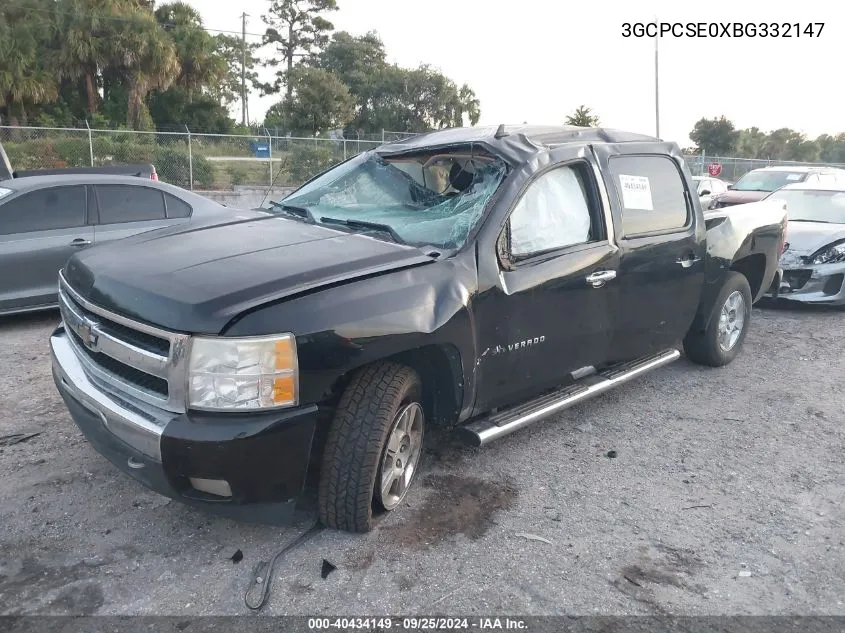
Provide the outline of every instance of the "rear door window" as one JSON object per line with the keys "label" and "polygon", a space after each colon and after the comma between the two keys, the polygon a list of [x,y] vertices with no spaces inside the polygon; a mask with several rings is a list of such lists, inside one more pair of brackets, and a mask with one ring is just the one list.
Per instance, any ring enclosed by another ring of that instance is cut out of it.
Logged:
{"label": "rear door window", "polygon": [[621,204],[622,237],[630,237],[664,232],[681,231],[689,224],[690,213],[683,176],[676,162],[667,156],[657,155],[623,155],[610,158],[609,163],[610,172]]}
{"label": "rear door window", "polygon": [[142,186],[120,185],[96,185],[96,189],[99,206],[99,225],[156,220],[164,220],[166,216],[165,204],[163,194],[160,190]]}
{"label": "rear door window", "polygon": [[41,231],[76,228],[86,225],[86,190],[84,186],[69,186],[43,189],[24,194],[0,204],[0,233],[5,235]]}

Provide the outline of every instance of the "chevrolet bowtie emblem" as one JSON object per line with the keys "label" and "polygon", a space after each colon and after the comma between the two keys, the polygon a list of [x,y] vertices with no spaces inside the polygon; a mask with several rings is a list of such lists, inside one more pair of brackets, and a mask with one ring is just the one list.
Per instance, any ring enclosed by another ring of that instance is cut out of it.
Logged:
{"label": "chevrolet bowtie emblem", "polygon": [[97,351],[98,335],[94,330],[94,323],[87,321],[79,324],[76,329],[81,341],[85,347],[92,351]]}

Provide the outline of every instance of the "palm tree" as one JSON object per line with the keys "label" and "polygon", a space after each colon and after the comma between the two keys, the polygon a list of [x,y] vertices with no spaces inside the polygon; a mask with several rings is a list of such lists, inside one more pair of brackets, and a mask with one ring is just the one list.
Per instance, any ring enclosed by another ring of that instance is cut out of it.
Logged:
{"label": "palm tree", "polygon": [[598,116],[591,114],[591,109],[583,105],[582,105],[577,108],[573,114],[566,117],[566,124],[569,125],[581,127],[599,127],[599,120]]}
{"label": "palm tree", "polygon": [[460,89],[459,93],[460,109],[460,125],[463,125],[463,117],[466,113],[471,126],[475,126],[480,118],[480,101],[476,96],[474,92],[467,84],[463,84]]}
{"label": "palm tree", "polygon": [[99,110],[98,75],[115,55],[115,23],[113,18],[120,16],[120,9],[126,6],[118,0],[61,0],[59,4],[58,23],[61,44],[60,59],[58,74],[60,78],[76,80],[84,77],[84,87],[88,112],[93,114]]}
{"label": "palm tree", "polygon": [[115,64],[122,72],[128,87],[127,125],[135,130],[139,127],[144,106],[144,100],[152,89],[166,90],[179,75],[179,62],[174,44],[156,21],[154,16],[150,10],[142,7],[134,7],[126,16],[126,21],[122,27],[116,48],[118,52],[114,60]]}
{"label": "palm tree", "polygon": [[[26,118],[25,102],[40,103],[54,99],[57,95],[57,83],[54,75],[47,70],[51,66],[52,57],[51,38],[52,30],[50,21],[44,18],[45,13],[27,12],[6,7],[0,14],[0,108],[4,108],[6,117],[12,125],[18,125],[19,117]],[[48,10],[50,4],[42,2],[44,12]]]}
{"label": "palm tree", "polygon": [[228,72],[228,65],[225,59],[217,53],[217,40],[204,30],[201,16],[197,10],[184,2],[178,1],[160,6],[155,13],[156,19],[169,34],[175,45],[180,68],[175,84],[185,89],[189,103],[193,101],[193,92],[221,84]]}

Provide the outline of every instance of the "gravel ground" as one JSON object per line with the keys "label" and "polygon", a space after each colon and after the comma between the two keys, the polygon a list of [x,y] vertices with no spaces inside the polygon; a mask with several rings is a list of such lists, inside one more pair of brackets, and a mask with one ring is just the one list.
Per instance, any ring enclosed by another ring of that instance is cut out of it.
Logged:
{"label": "gravel ground", "polygon": [[[683,360],[482,449],[464,448],[444,437],[428,451],[421,482],[409,495],[407,505],[366,536],[323,531],[278,562],[266,612],[274,614],[571,614],[736,614],[845,615],[845,481],[843,413],[845,409],[843,338],[845,312],[775,306],[755,310],[752,328],[740,357],[726,369],[706,369]],[[242,598],[254,567],[299,533],[294,529],[240,524],[203,514],[144,490],[92,450],[70,420],[50,379],[47,338],[57,318],[55,313],[0,320],[0,435],[39,433],[30,440],[0,449],[0,614],[198,615],[246,613]],[[321,579],[324,558],[338,568]],[[231,560],[239,549],[244,560]]]}

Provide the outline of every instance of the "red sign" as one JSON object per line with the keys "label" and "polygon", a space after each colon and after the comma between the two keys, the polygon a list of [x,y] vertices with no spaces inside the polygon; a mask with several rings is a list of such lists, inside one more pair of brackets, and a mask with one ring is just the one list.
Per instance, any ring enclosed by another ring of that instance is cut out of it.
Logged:
{"label": "red sign", "polygon": [[708,167],[708,171],[709,175],[713,177],[717,177],[721,174],[722,168],[719,163],[711,163]]}

